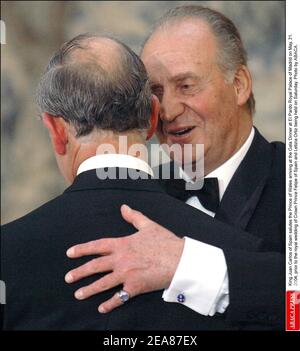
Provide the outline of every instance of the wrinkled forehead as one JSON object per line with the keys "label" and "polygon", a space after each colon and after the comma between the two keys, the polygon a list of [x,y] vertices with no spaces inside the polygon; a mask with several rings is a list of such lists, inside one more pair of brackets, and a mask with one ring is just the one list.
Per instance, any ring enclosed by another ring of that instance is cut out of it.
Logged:
{"label": "wrinkled forehead", "polygon": [[156,30],[149,39],[145,45],[141,55],[143,61],[150,77],[158,77],[160,72],[171,77],[185,71],[195,71],[202,75],[201,71],[205,72],[209,71],[211,66],[216,62],[216,53],[217,49],[215,37],[206,23],[198,20],[189,20],[168,24]]}

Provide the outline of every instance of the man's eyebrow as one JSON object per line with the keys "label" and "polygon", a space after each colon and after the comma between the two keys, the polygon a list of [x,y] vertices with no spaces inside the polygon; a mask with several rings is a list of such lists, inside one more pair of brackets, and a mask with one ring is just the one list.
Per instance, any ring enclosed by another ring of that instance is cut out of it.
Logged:
{"label": "man's eyebrow", "polygon": [[[180,73],[168,78],[169,81],[174,82],[182,81],[186,79],[190,79],[201,80],[201,78],[193,72],[189,71],[181,73]],[[152,81],[150,77],[149,81],[151,86],[156,87],[162,86],[161,85],[161,83],[156,81]]]}
{"label": "man's eyebrow", "polygon": [[197,75],[193,72],[187,71],[189,72],[186,72],[180,73],[170,78],[171,81],[180,81],[191,78],[191,79],[195,79],[199,80],[200,79],[198,75]]}

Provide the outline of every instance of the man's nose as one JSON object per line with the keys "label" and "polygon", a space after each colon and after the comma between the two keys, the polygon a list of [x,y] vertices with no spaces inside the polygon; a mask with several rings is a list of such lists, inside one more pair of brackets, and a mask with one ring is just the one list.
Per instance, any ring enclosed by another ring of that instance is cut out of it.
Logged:
{"label": "man's nose", "polygon": [[161,101],[160,112],[160,117],[163,121],[170,122],[174,120],[184,112],[184,105],[176,95],[177,94],[172,94],[171,92],[165,91],[163,97]]}

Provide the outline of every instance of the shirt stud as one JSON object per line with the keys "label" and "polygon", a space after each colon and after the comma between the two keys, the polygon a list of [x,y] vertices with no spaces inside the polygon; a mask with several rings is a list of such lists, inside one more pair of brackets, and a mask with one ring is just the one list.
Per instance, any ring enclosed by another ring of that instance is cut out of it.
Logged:
{"label": "shirt stud", "polygon": [[181,294],[178,294],[177,299],[177,301],[181,303],[185,302],[185,295],[183,293],[179,293]]}

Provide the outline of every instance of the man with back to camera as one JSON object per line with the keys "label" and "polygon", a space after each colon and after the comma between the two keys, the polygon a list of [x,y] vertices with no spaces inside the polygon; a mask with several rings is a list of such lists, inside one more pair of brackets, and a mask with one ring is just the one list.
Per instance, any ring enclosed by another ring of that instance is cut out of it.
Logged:
{"label": "man with back to camera", "polygon": [[[243,233],[238,239],[238,231],[219,223],[214,223],[210,217],[169,196],[152,176],[152,171],[147,162],[130,154],[131,147],[145,144],[146,137],[150,138],[156,127],[159,107],[158,99],[152,95],[144,66],[138,57],[128,47],[117,41],[106,37],[94,35],[81,35],[64,44],[52,58],[41,80],[38,91],[38,102],[44,123],[49,132],[53,148],[60,171],[70,185],[61,195],[21,218],[3,226],[1,230],[1,278],[6,284],[6,302],[2,319],[4,330],[101,330],[132,329],[213,330],[236,329],[222,315],[212,318],[204,316],[177,304],[166,304],[161,298],[162,291],[153,292],[128,301],[123,307],[105,315],[99,314],[95,306],[106,300],[112,294],[123,303],[129,298],[121,285],[81,303],[72,297],[81,284],[65,285],[64,277],[68,271],[86,262],[90,259],[70,260],[65,254],[67,248],[76,243],[94,240],[109,233],[114,237],[120,233],[127,235],[134,233],[134,227],[120,217],[120,208],[123,203],[140,208],[144,213],[170,230],[170,244],[176,246],[187,228],[180,218],[185,217],[190,226],[189,230],[190,236],[211,245],[253,251],[260,249],[261,241]],[[127,138],[128,149],[122,154],[118,154],[120,137]],[[101,263],[107,266],[106,272],[110,270],[110,257],[105,263],[101,257]],[[212,225],[218,229],[214,235],[209,229]],[[93,281],[94,277],[84,280],[85,285]],[[107,173],[116,177],[100,178]],[[128,210],[124,205],[121,210],[124,214]],[[168,266],[162,259],[159,265]],[[138,179],[132,179],[131,175],[139,175]],[[116,150],[105,155],[105,150]],[[199,228],[203,228],[203,233],[198,234]],[[157,290],[161,283],[157,280]]]}
{"label": "man with back to camera", "polygon": [[[285,154],[284,145],[278,142],[268,143],[253,126],[255,102],[252,90],[252,79],[247,65],[246,54],[238,31],[232,22],[219,12],[200,6],[182,6],[169,11],[163,16],[145,42],[141,55],[150,79],[152,91],[160,100],[160,121],[157,135],[161,143],[174,144],[204,144],[205,178],[218,178],[218,189],[219,205],[208,209],[197,197],[186,194],[186,203],[214,217],[215,224],[220,221],[239,232],[238,236],[247,233],[264,241],[258,252],[249,252],[222,247],[214,252],[212,247],[203,246],[200,239],[196,241],[189,238],[189,229],[187,224],[185,238],[171,242],[171,235],[150,217],[143,215],[141,208],[128,209],[122,213],[123,217],[139,231],[125,240],[105,241],[105,249],[111,248],[111,255],[104,252],[101,240],[73,247],[68,252],[69,257],[79,257],[89,254],[103,255],[98,260],[70,272],[65,278],[68,283],[74,282],[95,272],[104,272],[101,259],[111,259],[110,267],[113,272],[106,276],[105,283],[114,286],[116,280],[133,300],[140,294],[158,289],[165,289],[163,296],[165,301],[182,304],[203,315],[215,316],[220,314],[233,325],[245,326],[255,324],[258,330],[270,326],[284,328],[285,252]],[[75,295],[79,299],[85,299],[106,289],[101,279],[90,285],[83,285]],[[115,295],[99,306],[99,311],[104,314],[123,304]],[[189,176],[181,172],[184,181],[190,181]],[[217,233],[212,224],[210,233]],[[161,260],[165,262],[164,266],[160,265]],[[151,271],[152,275],[144,274]],[[203,233],[200,227],[198,233]]]}

